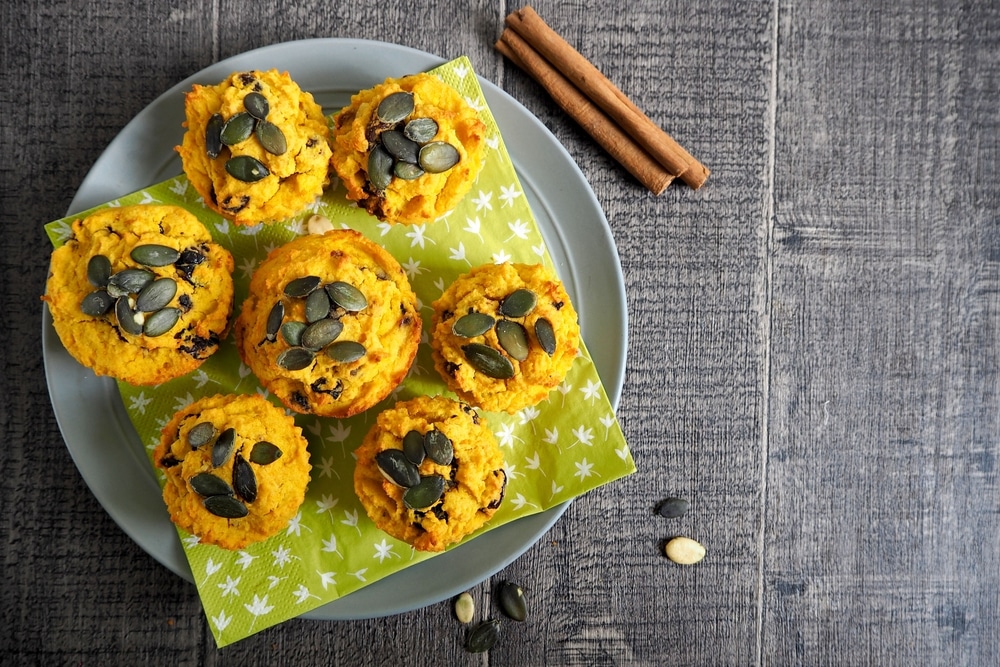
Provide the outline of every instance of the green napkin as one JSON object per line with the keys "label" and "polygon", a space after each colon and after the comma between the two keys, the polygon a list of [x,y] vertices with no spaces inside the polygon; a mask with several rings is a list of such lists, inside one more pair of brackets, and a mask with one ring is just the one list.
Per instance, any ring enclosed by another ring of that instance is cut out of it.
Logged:
{"label": "green napkin", "polygon": [[[356,417],[342,420],[296,415],[309,443],[312,478],[301,510],[282,533],[236,553],[199,542],[197,537],[178,531],[216,643],[222,647],[348,594],[433,555],[419,552],[375,528],[353,493],[353,452],[381,410],[398,401],[422,394],[449,393],[433,368],[426,330],[414,366],[403,384],[383,403]],[[430,324],[430,305],[454,279],[475,266],[489,262],[552,263],[469,59],[461,57],[431,71],[465,96],[487,125],[488,158],[474,188],[456,210],[431,224],[410,226],[382,224],[349,201],[336,178],[323,196],[300,215],[280,223],[237,228],[207,208],[183,175],[105,204],[115,206],[143,203],[174,204],[191,211],[236,258],[234,315],[238,313],[254,269],[272,249],[308,231],[307,222],[315,213],[326,217],[334,226],[354,229],[382,245],[401,262],[419,299],[426,326]],[[585,347],[562,384],[543,403],[515,414],[483,413],[503,449],[509,483],[502,506],[480,533],[524,516],[540,512],[635,471],[635,464],[590,356]],[[220,393],[267,393],[240,359],[231,335],[217,352],[192,374],[152,388],[118,384],[127,412],[150,454],[159,440],[161,429],[175,412],[200,397]],[[45,225],[55,247],[66,240],[72,222],[89,211]]]}

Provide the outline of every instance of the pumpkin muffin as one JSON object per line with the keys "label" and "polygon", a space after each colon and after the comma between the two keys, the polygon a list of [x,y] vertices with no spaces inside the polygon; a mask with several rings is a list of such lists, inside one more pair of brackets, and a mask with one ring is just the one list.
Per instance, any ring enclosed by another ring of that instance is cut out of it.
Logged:
{"label": "pumpkin muffin", "polygon": [[356,462],[354,477],[355,490],[368,515],[379,529],[424,551],[440,551],[482,527],[493,515],[502,502],[506,483],[503,456],[490,428],[471,406],[442,396],[422,396],[397,404],[381,413],[355,452]]}
{"label": "pumpkin muffin", "polygon": [[195,85],[185,98],[186,132],[177,150],[181,158],[184,172],[209,207],[240,226],[283,220],[298,213],[320,196],[329,181],[329,129],[321,107],[285,73],[270,70],[237,72],[216,86]]}
{"label": "pumpkin muffin", "polygon": [[353,230],[332,230],[324,234],[303,236],[275,249],[255,271],[234,330],[239,354],[264,386],[293,411],[343,419],[366,410],[385,398],[405,377],[415,357],[423,325],[417,309],[417,300],[401,266],[385,249]]}
{"label": "pumpkin muffin", "polygon": [[431,343],[435,367],[449,388],[465,401],[486,410],[513,413],[540,402],[562,381],[579,352],[580,338],[576,313],[562,284],[553,272],[540,264],[519,264],[506,263],[479,266],[455,280],[434,304]]}
{"label": "pumpkin muffin", "polygon": [[110,376],[133,385],[155,385],[177,378],[199,367],[215,351],[226,334],[233,301],[233,258],[228,250],[213,242],[209,232],[195,216],[179,207],[160,205],[136,205],[106,208],[73,222],[69,240],[53,251],[44,300],[48,303],[55,329],[66,349],[78,362],[102,376]]}
{"label": "pumpkin muffin", "polygon": [[332,165],[347,191],[347,197],[379,219],[391,223],[416,224],[433,221],[454,209],[467,193],[481,170],[484,159],[486,127],[475,110],[455,90],[433,75],[423,73],[387,81],[353,96],[350,105],[335,115]]}
{"label": "pumpkin muffin", "polygon": [[172,521],[180,528],[198,537],[201,542],[235,550],[265,539],[284,529],[303,503],[310,472],[307,442],[291,416],[259,395],[217,395],[200,399],[177,412],[162,430],[161,440],[154,452],[154,463],[167,477],[162,493]]}

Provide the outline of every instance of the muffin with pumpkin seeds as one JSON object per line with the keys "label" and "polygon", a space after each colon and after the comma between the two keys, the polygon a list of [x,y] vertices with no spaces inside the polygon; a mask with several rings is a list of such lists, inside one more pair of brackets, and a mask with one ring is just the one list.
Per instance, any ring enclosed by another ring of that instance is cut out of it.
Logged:
{"label": "muffin with pumpkin seeds", "polygon": [[195,85],[185,98],[186,132],[177,150],[181,158],[184,172],[209,207],[239,226],[283,220],[300,212],[318,197],[329,182],[329,161],[331,153],[328,124],[322,110],[309,93],[302,91],[286,72],[254,70],[234,73],[216,86]]}

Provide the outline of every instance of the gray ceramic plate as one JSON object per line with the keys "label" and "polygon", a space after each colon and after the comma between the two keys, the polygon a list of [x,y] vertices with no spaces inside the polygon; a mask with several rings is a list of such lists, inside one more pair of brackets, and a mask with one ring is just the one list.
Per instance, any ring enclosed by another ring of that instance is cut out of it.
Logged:
{"label": "gray ceramic plate", "polygon": [[[618,405],[624,374],[627,332],[627,313],[621,267],[607,220],[587,181],[563,147],[533,115],[498,87],[481,79],[481,83],[558,271],[578,309],[583,336],[614,406]],[[437,56],[404,47],[361,40],[317,39],[276,44],[226,59],[175,85],[136,116],[109,145],[82,183],[66,214],[76,213],[179,174],[182,168],[173,148],[182,139],[183,95],[193,83],[214,84],[238,70],[275,68],[286,71],[330,113],[348,104],[351,94],[390,78],[429,69],[445,62]],[[96,376],[70,358],[55,333],[47,309],[43,309],[43,352],[50,396],[65,442],[84,480],[107,512],[140,547],[177,574],[191,582],[192,576],[174,526],[170,522],[146,453],[131,424],[114,381]],[[565,511],[567,504],[512,522],[455,549],[407,569],[306,614],[306,618],[329,620],[368,618],[403,612],[444,600],[476,584],[503,568],[534,544]]]}

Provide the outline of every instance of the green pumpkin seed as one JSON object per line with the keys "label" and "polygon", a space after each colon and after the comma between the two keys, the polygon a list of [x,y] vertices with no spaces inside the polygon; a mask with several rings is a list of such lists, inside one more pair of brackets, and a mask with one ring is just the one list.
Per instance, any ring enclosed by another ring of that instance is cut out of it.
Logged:
{"label": "green pumpkin seed", "polygon": [[349,312],[357,312],[363,310],[367,305],[367,300],[365,296],[359,289],[348,283],[340,281],[336,281],[324,286],[331,300],[338,306]]}
{"label": "green pumpkin seed", "polygon": [[421,479],[417,466],[412,463],[401,450],[391,449],[379,452],[374,458],[381,475],[391,482],[405,488],[413,487],[420,483]]}
{"label": "green pumpkin seed", "polygon": [[523,317],[529,314],[535,307],[537,303],[537,297],[533,291],[522,288],[513,292],[504,299],[499,308],[500,313],[507,317],[516,318]]}
{"label": "green pumpkin seed", "polygon": [[284,315],[284,307],[283,302],[277,301],[269,312],[266,324],[266,338],[270,341],[274,341],[281,326]]}
{"label": "green pumpkin seed", "polygon": [[106,256],[98,254],[91,257],[88,262],[87,269],[87,277],[89,282],[96,287],[103,288],[107,286],[112,272],[111,262]]}
{"label": "green pumpkin seed", "polygon": [[456,320],[452,327],[453,333],[464,338],[471,338],[482,335],[488,331],[494,326],[495,322],[494,318],[483,313],[472,312],[463,316]]}
{"label": "green pumpkin seed", "polygon": [[535,335],[540,345],[547,355],[552,356],[556,352],[557,343],[554,330],[550,321],[544,318],[539,318],[535,323],[534,327]]}
{"label": "green pumpkin seed", "polygon": [[221,138],[221,134],[224,124],[224,120],[221,114],[217,113],[212,115],[206,125],[206,152],[211,159],[216,159],[221,152],[223,144]]}
{"label": "green pumpkin seed", "polygon": [[363,357],[366,353],[365,347],[360,343],[353,341],[337,341],[326,347],[326,354],[335,361],[341,363],[351,363]]}
{"label": "green pumpkin seed", "polygon": [[398,160],[412,164],[416,164],[419,158],[420,146],[415,142],[405,137],[404,133],[394,130],[390,130],[382,133],[380,139],[382,144],[389,154]]}
{"label": "green pumpkin seed", "polygon": [[439,500],[444,492],[445,482],[443,477],[436,475],[430,475],[428,476],[422,476],[417,484],[408,488],[403,495],[404,504],[409,508],[418,510],[425,509],[431,506]]}
{"label": "green pumpkin seed", "polygon": [[420,167],[415,164],[400,161],[395,163],[393,169],[394,175],[404,180],[413,180],[420,177],[425,173]]}
{"label": "green pumpkin seed", "polygon": [[211,513],[222,518],[231,519],[235,519],[242,518],[248,515],[249,511],[244,504],[232,496],[224,495],[207,496],[203,502],[206,509]]}
{"label": "green pumpkin seed", "polygon": [[442,432],[434,428],[424,436],[424,448],[428,457],[433,461],[441,465],[450,465],[454,457],[454,450],[452,441]]}
{"label": "green pumpkin seed", "polygon": [[436,121],[431,118],[415,118],[407,122],[404,128],[403,133],[406,137],[415,142],[422,144],[431,141],[438,132],[439,127]]}
{"label": "green pumpkin seed", "polygon": [[301,347],[291,347],[279,354],[276,360],[277,365],[286,370],[291,371],[297,371],[306,368],[312,364],[314,357],[314,353]]}
{"label": "green pumpkin seed", "polygon": [[270,175],[270,172],[266,166],[258,160],[250,156],[243,155],[232,158],[228,160],[225,166],[227,172],[235,178],[241,181],[250,183],[258,181]]}
{"label": "green pumpkin seed", "polygon": [[135,261],[145,266],[156,267],[166,266],[172,264],[178,260],[180,256],[180,252],[175,249],[159,244],[145,244],[134,247],[130,253],[130,257]]}
{"label": "green pumpkin seed", "polygon": [[315,290],[307,296],[305,306],[305,314],[307,322],[314,323],[327,317],[330,313],[331,306],[329,297],[325,290]]}
{"label": "green pumpkin seed", "polygon": [[85,296],[81,302],[80,307],[82,313],[92,317],[98,317],[107,314],[115,304],[115,299],[110,296],[106,290],[100,289],[92,292]]}
{"label": "green pumpkin seed", "polygon": [[155,280],[148,285],[139,292],[136,299],[136,310],[143,312],[151,312],[159,310],[167,306],[174,297],[177,290],[177,284],[172,278],[164,277]]}
{"label": "green pumpkin seed", "polygon": [[225,481],[212,473],[202,472],[193,476],[189,481],[192,488],[195,492],[204,497],[219,496],[229,496],[233,495],[233,488]]}
{"label": "green pumpkin seed", "polygon": [[500,345],[511,357],[519,361],[523,361],[527,358],[529,353],[527,333],[524,327],[519,323],[508,320],[500,320],[496,325],[497,338]]}
{"label": "green pumpkin seed", "polygon": [[136,313],[129,304],[129,297],[123,296],[118,298],[115,304],[115,313],[120,329],[131,335],[137,336],[143,334],[143,326],[141,318],[136,318]]}
{"label": "green pumpkin seed", "polygon": [[144,269],[125,269],[110,276],[107,285],[107,291],[113,298],[117,298],[131,294],[135,294],[139,292],[151,282],[155,279],[155,275],[151,272]]}
{"label": "green pumpkin seed", "polygon": [[282,337],[289,346],[296,347],[301,346],[301,337],[308,325],[303,322],[291,321],[281,325],[280,330]]}
{"label": "green pumpkin seed", "polygon": [[467,360],[474,369],[494,379],[511,379],[514,375],[514,368],[512,363],[498,351],[488,346],[477,343],[471,343],[461,347]]}
{"label": "green pumpkin seed", "polygon": [[236,454],[234,461],[233,472],[233,488],[238,496],[248,503],[254,502],[257,496],[257,482],[255,474],[250,464],[240,454]]}
{"label": "green pumpkin seed", "polygon": [[425,144],[419,151],[418,163],[427,173],[440,173],[446,171],[456,165],[460,160],[460,155],[457,149],[446,142],[436,141]]}
{"label": "green pumpkin seed", "polygon": [[215,437],[218,431],[212,423],[207,421],[198,423],[189,430],[187,436],[188,443],[193,451],[211,442]]}
{"label": "green pumpkin seed", "polygon": [[392,180],[393,176],[393,167],[394,161],[392,157],[380,144],[373,148],[369,154],[367,164],[367,176],[372,188],[376,192],[382,192],[388,187]]}
{"label": "green pumpkin seed", "polygon": [[422,463],[425,457],[426,453],[424,446],[424,436],[419,431],[411,430],[404,436],[402,445],[404,453],[409,461],[418,466]]}
{"label": "green pumpkin seed", "polygon": [[257,92],[250,92],[244,98],[243,102],[245,108],[250,115],[259,120],[264,120],[267,116],[269,112],[269,103],[266,97]]}
{"label": "green pumpkin seed", "polygon": [[525,598],[522,589],[515,583],[508,581],[503,581],[498,588],[498,599],[499,605],[504,614],[513,620],[521,622],[525,621],[527,614],[527,607]]}
{"label": "green pumpkin seed", "polygon": [[300,340],[300,345],[308,350],[315,351],[322,349],[334,341],[340,335],[343,330],[343,325],[339,320],[328,318],[316,322],[310,325],[302,332]]}
{"label": "green pumpkin seed", "polygon": [[212,466],[218,468],[226,463],[234,450],[236,434],[235,429],[230,427],[224,430],[213,445],[211,455]]}
{"label": "green pumpkin seed", "polygon": [[320,284],[321,280],[318,276],[311,276],[311,275],[295,279],[286,284],[284,288],[284,294],[289,297],[294,298],[303,298],[309,295]]}
{"label": "green pumpkin seed", "polygon": [[221,142],[227,146],[234,146],[244,141],[250,137],[253,132],[256,120],[251,114],[244,112],[236,114],[226,121],[221,130],[220,135]]}
{"label": "green pumpkin seed", "polygon": [[283,452],[275,445],[267,441],[259,441],[251,448],[250,461],[259,465],[268,465],[272,463],[282,456]]}
{"label": "green pumpkin seed", "polygon": [[482,653],[487,651],[493,647],[499,639],[500,625],[499,619],[493,619],[481,623],[468,634],[466,642],[466,651],[473,653]]}
{"label": "green pumpkin seed", "polygon": [[399,91],[391,94],[384,98],[379,104],[376,110],[376,116],[383,123],[391,125],[405,120],[413,111],[415,107],[413,93],[403,91]]}
{"label": "green pumpkin seed", "polygon": [[181,315],[180,309],[171,307],[167,307],[156,311],[146,317],[143,326],[143,333],[147,336],[152,337],[156,337],[164,334],[171,330],[177,323]]}
{"label": "green pumpkin seed", "polygon": [[268,121],[262,120],[258,122],[255,132],[258,139],[262,147],[271,154],[278,155],[283,155],[287,150],[287,142],[285,136],[280,128],[276,125]]}

